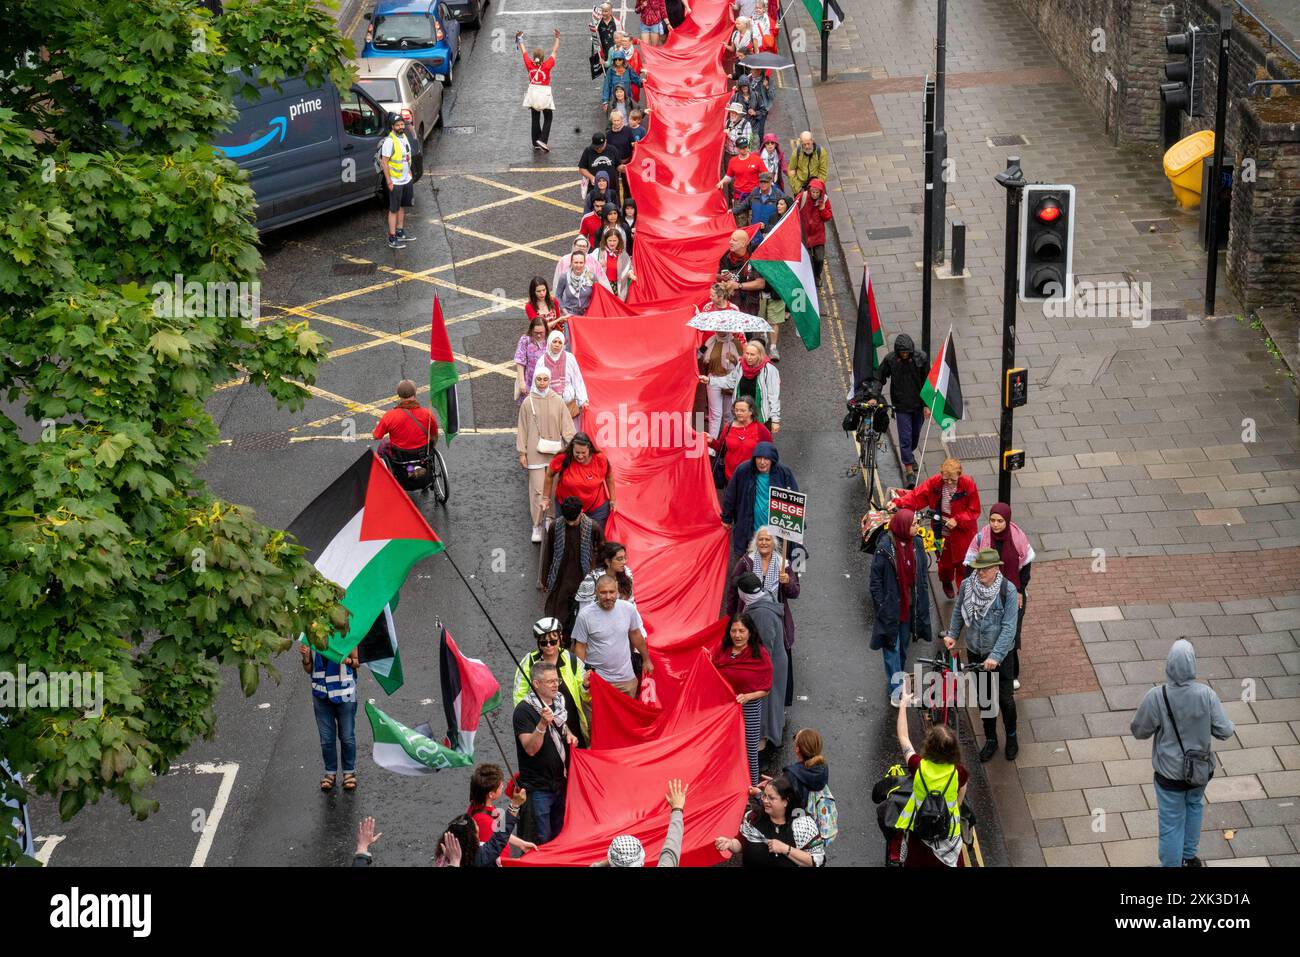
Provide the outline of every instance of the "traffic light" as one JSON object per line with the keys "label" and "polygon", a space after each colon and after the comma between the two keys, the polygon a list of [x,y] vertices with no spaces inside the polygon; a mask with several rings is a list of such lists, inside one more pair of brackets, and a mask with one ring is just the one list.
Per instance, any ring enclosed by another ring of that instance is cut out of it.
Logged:
{"label": "traffic light", "polygon": [[1072,258],[1073,216],[1075,189],[1072,185],[1036,185],[1025,186],[1021,208],[1018,283],[1020,301],[1070,300],[1073,293]]}
{"label": "traffic light", "polygon": [[1202,78],[1200,66],[1202,47],[1202,32],[1197,26],[1189,26],[1186,32],[1165,36],[1165,44],[1167,52],[1180,58],[1164,65],[1166,82],[1160,85],[1161,98],[1168,108],[1180,110],[1190,116],[1202,115],[1202,99],[1199,88]]}

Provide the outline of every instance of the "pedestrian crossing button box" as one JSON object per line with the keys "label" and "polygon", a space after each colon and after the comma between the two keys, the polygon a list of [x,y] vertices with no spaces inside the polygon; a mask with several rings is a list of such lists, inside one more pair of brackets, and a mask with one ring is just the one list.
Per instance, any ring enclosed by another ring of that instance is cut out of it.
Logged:
{"label": "pedestrian crossing button box", "polygon": [[1007,371],[1004,393],[1004,404],[1006,408],[1014,409],[1023,406],[1027,403],[1028,378],[1028,372],[1026,368],[1014,368]]}
{"label": "pedestrian crossing button box", "polygon": [[1025,454],[1023,450],[1009,450],[1003,453],[1003,466],[1007,472],[1021,470],[1025,464]]}

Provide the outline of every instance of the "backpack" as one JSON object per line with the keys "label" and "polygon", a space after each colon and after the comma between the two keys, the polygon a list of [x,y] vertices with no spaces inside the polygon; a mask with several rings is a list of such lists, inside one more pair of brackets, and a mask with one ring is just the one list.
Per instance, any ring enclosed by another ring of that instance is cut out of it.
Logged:
{"label": "backpack", "polygon": [[921,840],[927,842],[938,842],[948,839],[951,826],[952,815],[946,800],[945,793],[956,772],[955,765],[942,790],[931,788],[922,775],[919,766],[916,773],[926,793],[920,804],[914,807],[909,830]]}
{"label": "backpack", "polygon": [[821,790],[811,793],[808,798],[807,812],[815,822],[823,845],[828,848],[838,834],[838,815],[836,801],[828,786]]}
{"label": "backpack", "polygon": [[873,802],[877,804],[877,818],[882,834],[889,838],[895,829],[897,820],[903,809],[912,790],[912,777],[903,765],[895,764],[887,770],[884,777],[874,785],[872,793]]}

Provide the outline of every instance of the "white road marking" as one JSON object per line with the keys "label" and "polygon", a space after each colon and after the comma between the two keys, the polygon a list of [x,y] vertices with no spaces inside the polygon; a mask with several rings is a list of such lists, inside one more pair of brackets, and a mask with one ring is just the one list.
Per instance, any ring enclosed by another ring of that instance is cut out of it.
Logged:
{"label": "white road marking", "polygon": [[66,835],[49,835],[47,836],[38,836],[33,840],[41,846],[34,855],[35,859],[40,862],[43,866],[48,866],[50,857],[55,849],[66,839]]}
{"label": "white road marking", "polygon": [[233,788],[233,783],[239,767],[236,762],[221,764],[199,764],[194,767],[195,772],[201,774],[221,774],[223,778],[211,809],[207,814],[203,831],[191,862],[191,867],[203,867],[212,845],[213,840]]}
{"label": "white road marking", "polygon": [[497,10],[497,16],[544,16],[574,14],[578,14],[585,13],[590,15],[590,8],[574,8],[572,9],[532,10],[509,11]]}

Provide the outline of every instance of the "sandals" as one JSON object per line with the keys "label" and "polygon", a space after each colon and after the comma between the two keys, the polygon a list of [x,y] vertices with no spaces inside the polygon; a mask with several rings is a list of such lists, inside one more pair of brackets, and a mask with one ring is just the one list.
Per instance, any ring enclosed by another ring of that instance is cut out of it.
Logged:
{"label": "sandals", "polygon": [[346,791],[355,791],[357,787],[357,780],[355,772],[343,772],[343,789]]}
{"label": "sandals", "polygon": [[323,792],[328,792],[332,791],[335,785],[336,777],[335,773],[326,773],[322,778],[320,784],[320,790]]}

